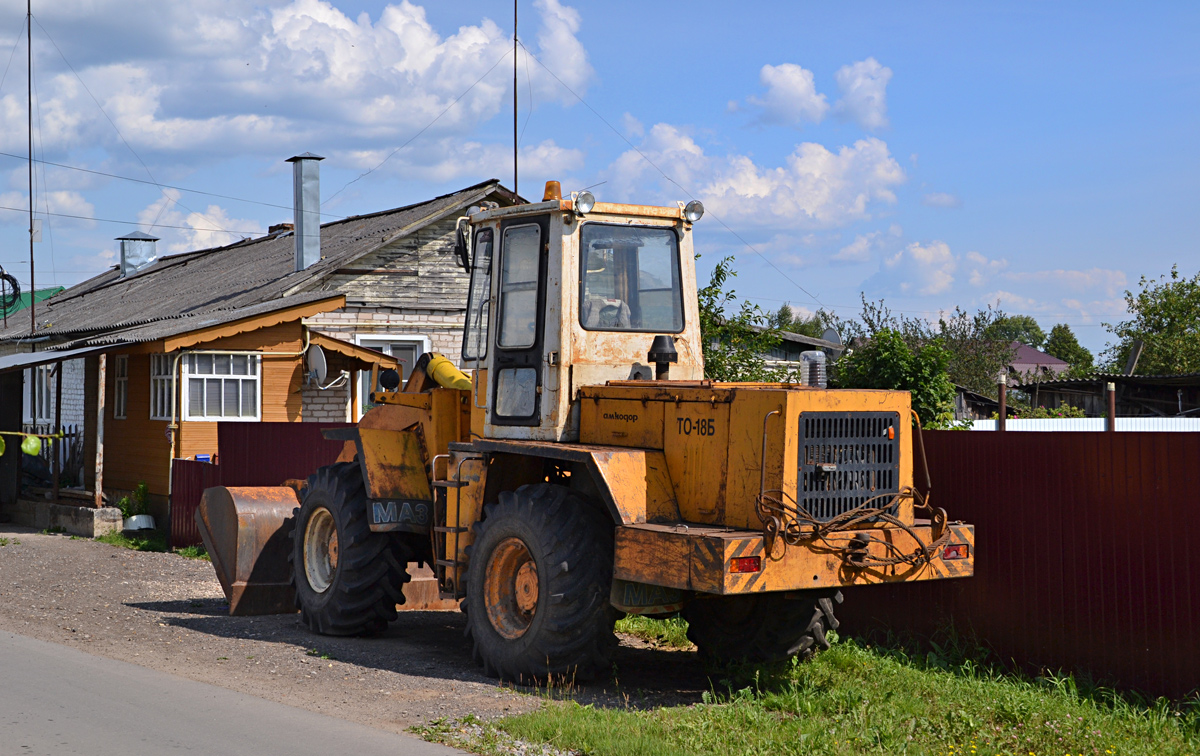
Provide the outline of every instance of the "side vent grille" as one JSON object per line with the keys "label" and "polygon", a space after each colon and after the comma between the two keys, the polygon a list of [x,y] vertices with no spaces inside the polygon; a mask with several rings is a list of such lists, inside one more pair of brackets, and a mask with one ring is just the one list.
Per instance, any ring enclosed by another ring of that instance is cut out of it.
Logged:
{"label": "side vent grille", "polygon": [[799,420],[799,479],[798,502],[817,520],[825,522],[862,504],[873,497],[899,490],[899,414],[894,412],[807,412],[801,414]]}

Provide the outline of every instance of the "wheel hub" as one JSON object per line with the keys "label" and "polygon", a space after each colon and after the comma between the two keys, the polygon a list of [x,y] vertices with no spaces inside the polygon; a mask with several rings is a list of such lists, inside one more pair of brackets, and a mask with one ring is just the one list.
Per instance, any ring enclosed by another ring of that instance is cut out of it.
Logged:
{"label": "wheel hub", "polygon": [[520,538],[510,537],[500,542],[492,553],[487,565],[485,580],[486,611],[491,625],[503,637],[511,640],[521,637],[529,628],[536,613],[539,595],[539,583],[537,567],[526,544]]}
{"label": "wheel hub", "polygon": [[337,570],[339,545],[336,524],[331,512],[323,506],[314,510],[307,523],[304,536],[304,569],[309,586],[317,593],[323,593],[329,589]]}

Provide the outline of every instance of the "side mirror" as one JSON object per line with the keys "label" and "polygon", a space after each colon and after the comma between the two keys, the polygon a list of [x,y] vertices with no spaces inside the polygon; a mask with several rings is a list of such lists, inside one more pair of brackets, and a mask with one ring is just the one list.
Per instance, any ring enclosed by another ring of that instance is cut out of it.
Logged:
{"label": "side mirror", "polygon": [[456,226],[455,242],[454,253],[460,266],[465,270],[470,270],[469,229],[469,223],[467,218],[460,218]]}

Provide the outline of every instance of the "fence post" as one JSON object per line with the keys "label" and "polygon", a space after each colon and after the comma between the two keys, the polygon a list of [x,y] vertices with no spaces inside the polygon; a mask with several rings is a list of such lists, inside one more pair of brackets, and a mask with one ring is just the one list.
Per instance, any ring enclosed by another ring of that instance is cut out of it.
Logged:
{"label": "fence post", "polygon": [[1000,372],[997,377],[998,395],[999,409],[997,431],[1006,431],[1007,399],[1007,376],[1005,372]]}
{"label": "fence post", "polygon": [[1106,386],[1107,402],[1106,432],[1115,432],[1116,428],[1116,413],[1115,382],[1108,382]]}

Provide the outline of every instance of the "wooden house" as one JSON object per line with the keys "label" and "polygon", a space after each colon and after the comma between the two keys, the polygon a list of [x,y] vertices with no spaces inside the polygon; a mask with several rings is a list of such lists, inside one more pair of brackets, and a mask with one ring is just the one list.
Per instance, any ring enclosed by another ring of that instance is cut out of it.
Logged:
{"label": "wooden house", "polygon": [[[457,358],[469,279],[453,255],[456,220],[480,203],[512,204],[516,197],[493,180],[413,205],[317,225],[318,209],[297,207],[295,223],[275,225],[267,235],[221,247],[158,257],[152,237],[138,232],[122,238],[122,264],[37,305],[35,329],[28,318],[12,319],[0,333],[0,430],[50,430],[72,422],[81,424],[81,471],[61,470],[100,502],[146,482],[163,516],[171,490],[171,459],[218,457],[216,422],[344,422],[357,420],[379,368],[396,366],[404,373],[423,352],[440,351]],[[18,496],[16,444],[0,458],[0,505]],[[324,385],[310,375],[304,352],[313,345],[323,348],[329,369]],[[299,156],[296,176],[316,165],[316,156]]]}

